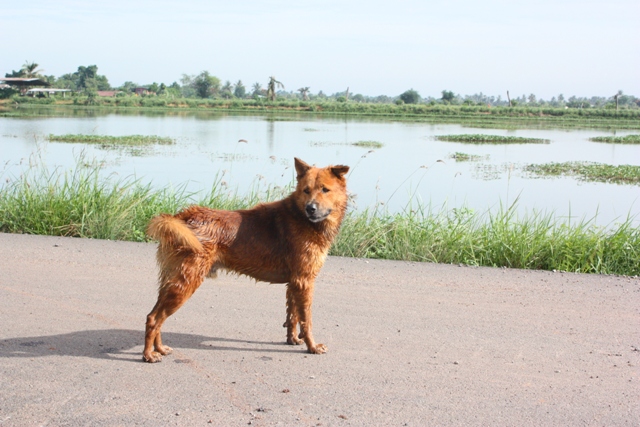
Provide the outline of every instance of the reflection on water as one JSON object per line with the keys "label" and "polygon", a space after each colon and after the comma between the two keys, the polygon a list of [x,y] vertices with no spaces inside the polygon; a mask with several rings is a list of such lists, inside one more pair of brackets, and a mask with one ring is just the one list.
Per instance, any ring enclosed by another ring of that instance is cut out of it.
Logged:
{"label": "reflection on water", "polygon": [[[640,186],[580,182],[573,178],[531,178],[520,169],[524,164],[575,161],[640,165],[640,146],[596,143],[588,141],[588,137],[612,134],[608,131],[523,129],[513,130],[469,128],[459,124],[412,123],[384,121],[370,118],[351,118],[304,115],[278,120],[277,116],[180,111],[143,112],[132,110],[115,113],[102,110],[69,110],[66,117],[0,118],[0,161],[5,171],[3,177],[19,173],[21,161],[39,150],[49,166],[73,167],[80,151],[105,163],[105,172],[137,177],[158,187],[186,184],[189,191],[206,190],[221,174],[229,185],[242,193],[258,182],[286,185],[294,179],[293,156],[318,165],[343,164],[350,165],[349,186],[358,209],[383,206],[393,211],[415,208],[420,204],[436,209],[466,206],[482,212],[512,203],[517,199],[519,211],[554,211],[557,216],[576,219],[597,217],[597,223],[602,225],[640,213]],[[177,144],[150,148],[106,150],[96,146],[46,142],[47,134],[156,135],[174,138]],[[522,136],[549,139],[551,144],[475,145],[436,141],[433,136],[463,133]],[[384,144],[378,150],[351,145],[359,141],[374,141]],[[480,157],[473,161],[456,161],[452,156],[456,152]]]}

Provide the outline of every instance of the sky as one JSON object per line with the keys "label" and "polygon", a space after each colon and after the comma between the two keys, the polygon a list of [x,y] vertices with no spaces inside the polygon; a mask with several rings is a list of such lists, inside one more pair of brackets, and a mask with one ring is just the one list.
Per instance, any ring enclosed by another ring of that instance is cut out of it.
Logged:
{"label": "sky", "polygon": [[270,75],[276,77],[288,91],[310,86],[310,92],[331,94],[348,89],[352,94],[396,96],[411,88],[424,97],[439,98],[444,89],[462,95],[483,94],[505,98],[508,90],[512,98],[532,94],[547,100],[554,96],[611,96],[619,90],[640,97],[640,0],[488,0],[482,1],[460,0],[321,0],[245,0],[241,1],[195,0],[113,0],[107,1],[41,0],[17,1],[0,0],[0,75],[17,70],[26,62],[37,62],[45,75],[59,76],[77,71],[78,66],[98,65],[98,74],[105,75],[113,87],[129,81],[139,84],[180,82],[182,75],[195,75],[205,70],[224,82],[241,80],[248,89],[257,81],[265,87]]}

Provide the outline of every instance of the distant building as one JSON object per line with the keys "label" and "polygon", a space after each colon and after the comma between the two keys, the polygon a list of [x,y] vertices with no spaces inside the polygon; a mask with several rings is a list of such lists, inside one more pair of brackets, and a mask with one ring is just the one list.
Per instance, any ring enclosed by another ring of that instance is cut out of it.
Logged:
{"label": "distant building", "polygon": [[0,78],[0,83],[4,82],[10,86],[18,89],[22,95],[25,95],[28,89],[35,87],[49,87],[52,85],[48,82],[40,78],[25,78],[9,77]]}
{"label": "distant building", "polygon": [[32,96],[45,96],[43,95],[49,96],[61,93],[64,98],[66,93],[72,91],[69,89],[46,88],[32,88],[27,90],[24,94]]}
{"label": "distant building", "polygon": [[149,88],[141,87],[135,87],[137,88],[133,88],[133,92],[137,95],[141,96],[142,95],[146,95],[150,93],[148,89]]}
{"label": "distant building", "polygon": [[47,81],[40,78],[27,78],[7,77],[3,77],[5,78],[0,78],[0,82],[4,82],[12,86],[22,87],[29,86],[43,86],[47,87],[52,86]]}

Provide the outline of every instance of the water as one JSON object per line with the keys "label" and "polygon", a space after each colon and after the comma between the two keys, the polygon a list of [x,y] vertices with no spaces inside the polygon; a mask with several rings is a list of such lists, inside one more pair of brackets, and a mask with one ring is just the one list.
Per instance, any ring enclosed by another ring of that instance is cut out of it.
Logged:
{"label": "water", "polygon": [[[588,142],[589,137],[612,134],[599,130],[479,129],[453,124],[433,124],[381,121],[362,118],[318,118],[310,116],[290,116],[275,120],[266,116],[195,114],[179,114],[129,115],[105,114],[88,117],[42,118],[0,118],[0,170],[3,180],[18,174],[34,153],[41,155],[50,167],[73,168],[80,154],[103,161],[105,173],[114,173],[121,177],[134,176],[157,187],[186,185],[190,191],[207,190],[217,178],[241,194],[258,185],[286,185],[294,179],[293,156],[318,165],[343,164],[352,166],[348,178],[356,209],[383,207],[393,212],[414,209],[420,204],[434,210],[466,207],[481,212],[509,205],[516,200],[519,213],[552,212],[558,217],[572,220],[591,219],[601,226],[625,220],[628,215],[636,216],[635,225],[640,221],[640,190],[638,186],[582,182],[573,177],[551,178],[534,178],[521,171],[525,164],[574,161],[640,165],[640,146]],[[174,138],[177,144],[143,149],[106,150],[90,145],[46,142],[47,134],[156,135]],[[523,136],[549,139],[550,144],[476,145],[436,141],[433,136],[464,133]],[[481,161],[457,162],[450,157],[455,151],[482,156]],[[379,149],[364,148],[351,145],[359,141],[377,141],[384,145]],[[634,132],[617,132],[622,135]]]}

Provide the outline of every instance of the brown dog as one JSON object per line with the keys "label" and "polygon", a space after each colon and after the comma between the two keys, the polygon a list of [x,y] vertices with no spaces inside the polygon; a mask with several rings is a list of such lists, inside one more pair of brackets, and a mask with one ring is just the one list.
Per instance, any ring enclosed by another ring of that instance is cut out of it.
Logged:
{"label": "brown dog", "polygon": [[[295,191],[283,200],[258,205],[250,210],[225,211],[193,206],[175,215],[163,214],[152,219],[146,233],[159,241],[157,256],[159,267],[159,296],[156,304],[147,318],[143,359],[148,362],[160,362],[163,355],[171,354],[172,349],[161,342],[161,327],[165,320],[182,306],[208,276],[213,278],[219,268],[249,276],[257,280],[274,283],[286,283],[287,310],[285,324],[288,344],[301,344],[303,339],[310,353],[322,354],[327,351],[326,346],[315,342],[312,333],[312,317],[311,308],[315,279],[321,268],[346,212],[347,200],[345,175],[350,167],[340,165],[317,169],[296,158],[297,185]],[[300,334],[295,333],[300,323]]]}

